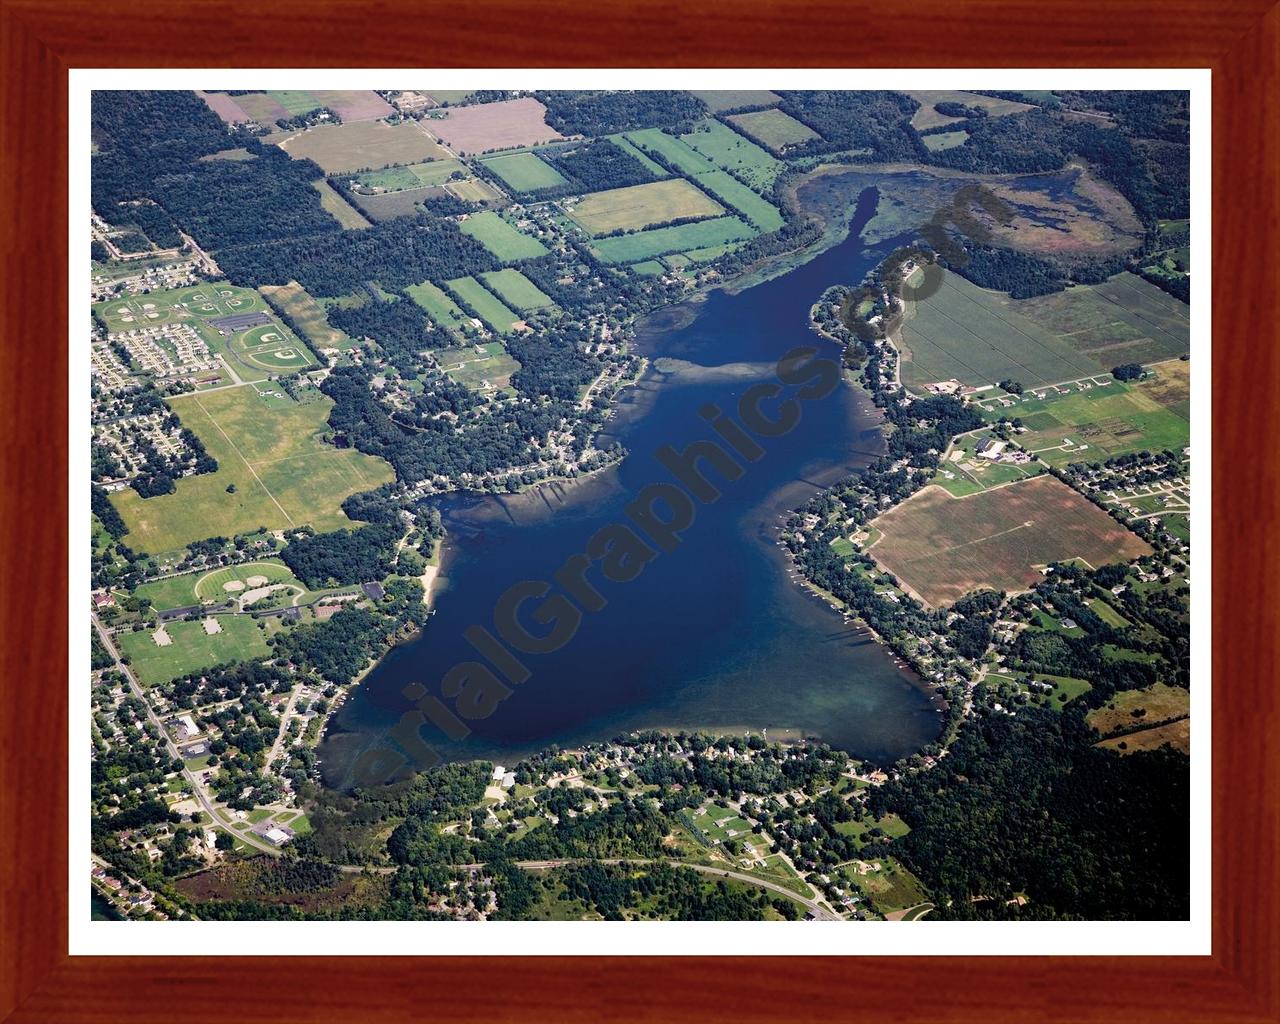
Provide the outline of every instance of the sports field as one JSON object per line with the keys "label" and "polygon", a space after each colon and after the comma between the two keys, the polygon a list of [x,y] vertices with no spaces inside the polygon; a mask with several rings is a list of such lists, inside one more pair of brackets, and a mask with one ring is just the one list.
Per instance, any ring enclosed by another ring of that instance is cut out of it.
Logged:
{"label": "sports field", "polygon": [[636,232],[631,234],[595,240],[591,245],[601,260],[607,263],[630,263],[642,261],[664,254],[704,248],[752,237],[757,233],[740,218],[727,216],[693,223]]}
{"label": "sports field", "polygon": [[768,190],[786,165],[742,135],[716,119],[706,119],[694,131],[680,137],[683,142],[720,167],[733,173],[757,190]]}
{"label": "sports field", "polygon": [[285,285],[262,285],[260,291],[289,316],[311,343],[322,349],[337,349],[345,351],[355,344],[349,336],[329,324],[323,307],[297,282],[291,282]]}
{"label": "sports field", "polygon": [[306,523],[321,531],[351,525],[339,506],[348,495],[392,481],[394,473],[384,460],[322,444],[319,437],[328,431],[327,418],[333,403],[326,397],[304,404],[276,405],[249,386],[181,396],[169,400],[184,426],[194,431],[220,465],[217,472],[178,479],[174,493],[143,499],[131,488],[110,496],[130,529],[129,542],[134,549],[150,553],[176,550],[197,539],[251,532],[260,527],[279,529]]}
{"label": "sports field", "polygon": [[1189,307],[1154,285],[1126,271],[1098,285],[1078,285],[1063,292],[1022,300],[1001,297],[1008,309],[1036,322],[1081,353],[1093,359],[1107,369],[1127,363],[1147,364],[1175,358],[1190,352]]}
{"label": "sports field", "polygon": [[782,153],[790,146],[802,144],[820,138],[817,133],[781,110],[772,109],[728,116],[727,120],[767,149],[775,153]]}
{"label": "sports field", "polygon": [[598,235],[620,230],[631,231],[665,224],[677,219],[718,217],[725,212],[724,208],[684,178],[666,179],[589,194],[571,206],[566,204],[566,210],[589,234]]}
{"label": "sports field", "polygon": [[288,374],[313,367],[316,362],[309,352],[288,329],[279,324],[272,323],[232,334],[222,339],[225,349],[231,356],[242,379],[251,380],[265,379],[256,372]]}
{"label": "sports field", "polygon": [[527,96],[516,99],[447,109],[443,118],[432,118],[427,121],[431,131],[462,155],[473,155],[491,150],[521,147],[562,138],[560,134],[545,122],[545,108],[538,100]]}
{"label": "sports field", "polygon": [[517,193],[557,187],[568,184],[567,180],[553,167],[533,153],[521,152],[480,160],[479,163],[497,175],[502,182]]}
{"label": "sports field", "polygon": [[872,524],[883,536],[867,550],[882,568],[894,574],[906,589],[933,609],[951,604],[965,594],[981,588],[1023,592],[1043,578],[1038,567],[1079,557],[1095,568],[1105,564],[1129,561],[1152,552],[1148,544],[1059,480],[1047,474],[957,499],[938,486],[928,486],[876,519]]}
{"label": "sports field", "polygon": [[[1190,363],[1175,359],[1151,366],[1151,377],[1131,384],[1111,379],[1107,384],[1056,389],[1022,396],[1008,408],[997,400],[985,400],[980,404],[985,416],[994,420],[1002,416],[1020,419],[1027,431],[1017,437],[1018,443],[1052,466],[1076,462],[1101,462],[1116,455],[1145,450],[1179,449],[1189,444],[1190,386]],[[1109,380],[1105,375],[1094,380]]]}
{"label": "sports field", "polygon": [[170,642],[162,647],[153,637],[155,630],[145,629],[138,632],[120,632],[114,638],[123,653],[131,658],[131,667],[140,681],[147,686],[163,683],[182,675],[222,663],[268,657],[270,653],[264,634],[252,616],[224,615],[216,618],[221,631],[209,635],[202,620],[189,622],[180,620],[165,624],[163,630]]}
{"label": "sports field", "polygon": [[358,121],[336,125],[325,125],[280,136],[277,145],[295,159],[311,159],[328,174],[343,174],[395,164],[410,165],[429,160],[447,158],[451,155],[412,120],[393,125],[380,121]]}
{"label": "sports field", "polygon": [[186,322],[196,318],[207,319],[239,313],[270,312],[263,299],[251,289],[237,287],[223,281],[165,290],[156,290],[148,293],[109,300],[95,304],[92,310],[105,321],[109,332],[123,332],[141,327]]}
{"label": "sports field", "polygon": [[257,588],[268,585],[285,584],[295,589],[299,594],[305,592],[305,587],[279,559],[269,558],[211,570],[202,570],[143,584],[136,589],[136,595],[150,600],[157,611],[186,607],[201,603],[221,604],[229,600],[240,598]]}
{"label": "sports field", "polygon": [[1034,109],[1032,105],[968,92],[939,90],[905,90],[906,93],[922,105],[912,116],[911,125],[918,130],[947,125],[963,119],[939,113],[934,105],[941,102],[955,102],[971,107],[980,107],[986,110],[988,116],[997,117]]}
{"label": "sports field", "polygon": [[544,308],[554,305],[553,300],[520,272],[512,268],[506,268],[500,271],[483,273],[479,276],[486,287],[512,307],[523,312]]}
{"label": "sports field", "polygon": [[469,317],[450,296],[436,285],[428,281],[417,285],[408,286],[405,291],[414,302],[426,311],[431,320],[439,326],[447,328],[459,328],[469,322]]}
{"label": "sports field", "polygon": [[491,328],[500,333],[509,333],[514,324],[521,319],[519,315],[511,310],[474,278],[469,276],[446,282],[447,288],[465,305],[473,309]]}
{"label": "sports field", "polygon": [[713,113],[753,106],[766,106],[778,103],[781,98],[769,90],[690,90],[692,94],[706,103]]}
{"label": "sports field", "polygon": [[924,300],[908,302],[897,339],[902,353],[901,379],[906,386],[918,389],[926,384],[953,379],[978,387],[1011,378],[1029,388],[1103,373],[1103,366],[1039,324],[1007,307],[1002,293],[982,289],[958,275],[945,271],[940,289]]}
{"label": "sports field", "polygon": [[467,346],[463,348],[436,350],[433,354],[440,366],[455,381],[480,392],[490,391],[507,386],[512,375],[521,365],[508,354],[500,342],[490,342],[484,344]]}
{"label": "sports field", "polygon": [[462,232],[478,240],[494,255],[504,262],[513,262],[518,260],[538,257],[546,254],[548,250],[536,239],[522,233],[492,210],[471,215],[458,226]]}

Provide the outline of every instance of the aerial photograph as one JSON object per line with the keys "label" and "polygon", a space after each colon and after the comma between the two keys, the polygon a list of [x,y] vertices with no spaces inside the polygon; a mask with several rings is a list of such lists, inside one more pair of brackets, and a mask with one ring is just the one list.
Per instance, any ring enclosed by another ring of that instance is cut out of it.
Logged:
{"label": "aerial photograph", "polygon": [[1196,862],[1191,852],[1191,103],[1189,91],[435,89],[426,77],[405,90],[96,90],[91,105],[89,229],[89,424],[90,510],[91,580],[74,599],[89,614],[90,728],[89,881],[93,921],[908,921],[1188,921]]}

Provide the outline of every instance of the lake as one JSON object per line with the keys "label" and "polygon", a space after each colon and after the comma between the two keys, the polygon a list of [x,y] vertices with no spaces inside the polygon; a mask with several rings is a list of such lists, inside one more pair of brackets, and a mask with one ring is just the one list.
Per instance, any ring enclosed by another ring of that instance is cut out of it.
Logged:
{"label": "lake", "polygon": [[[448,760],[484,758],[508,765],[548,745],[571,745],[648,727],[765,730],[818,737],[853,754],[882,764],[917,750],[939,734],[940,716],[918,679],[877,644],[793,580],[777,537],[781,516],[836,479],[870,462],[882,449],[879,415],[863,391],[846,382],[826,398],[805,403],[801,423],[784,437],[760,442],[767,452],[735,481],[721,484],[721,500],[701,507],[675,552],[659,554],[631,583],[596,582],[608,605],[585,618],[572,641],[554,653],[522,657],[532,675],[464,738],[453,742],[428,722],[421,735]],[[840,351],[808,330],[808,309],[827,286],[858,282],[893,245],[866,249],[858,235],[876,208],[874,188],[861,195],[847,239],[782,275],[734,294],[715,290],[702,301],[658,312],[640,327],[637,344],[652,366],[638,385],[624,393],[604,439],[622,442],[629,454],[619,465],[575,483],[546,485],[515,496],[453,496],[439,505],[449,534],[436,612],[416,639],[391,651],[335,713],[319,751],[328,784],[348,785],[352,761],[361,751],[387,743],[386,732],[410,706],[403,689],[415,681],[437,695],[445,672],[477,655],[461,634],[475,623],[493,629],[494,602],[516,581],[546,580],[603,525],[625,521],[623,506],[648,484],[673,478],[654,456],[659,447],[715,438],[699,412],[708,402],[732,412],[744,389],[774,378],[781,354],[799,345],[816,345],[835,360]]]}

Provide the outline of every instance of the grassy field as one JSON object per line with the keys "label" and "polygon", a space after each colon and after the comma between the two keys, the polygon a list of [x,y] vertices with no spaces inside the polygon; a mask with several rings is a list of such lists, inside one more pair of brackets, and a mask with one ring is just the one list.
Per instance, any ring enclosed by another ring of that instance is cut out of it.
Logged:
{"label": "grassy field", "polygon": [[495,256],[504,262],[509,262],[542,256],[548,251],[538,240],[520,232],[495,212],[485,211],[470,216],[460,224],[461,231],[479,241]]}
{"label": "grassy field", "polygon": [[664,224],[677,219],[715,217],[724,213],[725,209],[684,178],[673,178],[589,194],[571,206],[566,205],[566,210],[589,234],[598,235],[620,230],[631,231]]}
{"label": "grassy field", "polygon": [[921,301],[908,302],[897,340],[902,351],[902,379],[905,385],[917,389],[928,383],[956,379],[967,385],[982,386],[1010,378],[1028,387],[1076,379],[1104,372],[1105,367],[1037,323],[1008,309],[999,293],[982,289],[955,274],[945,273],[939,291]]}
{"label": "grassy field", "polygon": [[660,178],[668,176],[668,171],[640,149],[623,134],[616,134],[605,137],[619,148],[633,157],[653,175]]}
{"label": "grassy field", "polygon": [[716,170],[694,176],[697,184],[740,213],[762,232],[775,231],[785,223],[784,218],[776,207],[724,170]]}
{"label": "grassy field", "polygon": [[1051,390],[1021,396],[1012,406],[997,400],[984,400],[981,404],[985,416],[993,420],[1003,416],[1020,419],[1027,432],[1018,436],[1018,443],[1053,466],[1085,461],[1103,461],[1115,455],[1144,450],[1179,449],[1189,444],[1190,386],[1190,363],[1175,359],[1153,366],[1151,377],[1131,384],[1113,380],[1106,384]]}
{"label": "grassy field", "polygon": [[1001,295],[1001,306],[1042,326],[1083,355],[1092,358],[1105,369],[1128,363],[1148,364],[1176,358],[1189,353],[1189,307],[1152,284],[1126,271],[1098,285],[1078,285],[1059,293],[1019,301]]}
{"label": "grassy field", "polygon": [[938,90],[907,90],[906,93],[922,105],[912,116],[911,125],[919,131],[950,124],[963,119],[939,113],[933,106],[940,102],[954,102],[973,107],[982,107],[990,117],[1004,116],[1033,109],[1029,104],[986,96],[970,92]]}
{"label": "grassy field", "polygon": [[389,464],[351,449],[338,449],[321,443],[332,402],[326,397],[304,404],[291,402],[289,408],[274,407],[250,386],[197,395],[180,396],[170,400],[184,425],[196,433],[219,464],[218,472],[178,479],[174,493],[143,499],[132,488],[110,496],[130,529],[129,546],[150,553],[175,550],[195,540],[251,531],[261,526],[277,529],[308,523],[321,531],[351,524],[339,507],[347,496],[393,480]]}
{"label": "grassy field", "polygon": [[626,133],[625,138],[642,151],[654,151],[681,174],[698,174],[717,169],[715,164],[679,139],[656,128],[650,128]]}
{"label": "grassy field", "polygon": [[[221,603],[251,588],[247,581],[252,577],[265,577],[271,584],[286,583],[303,593],[306,588],[279,559],[270,558],[214,570],[203,570],[145,583],[136,589],[135,594],[151,601],[154,609],[160,611],[189,606],[204,602]],[[242,587],[228,591],[223,585],[232,582],[242,583]]]}
{"label": "grassy field", "polygon": [[1146,688],[1118,692],[1105,706],[1090,711],[1086,718],[1087,723],[1105,737],[1109,736],[1121,730],[1144,724],[1153,726],[1184,717],[1190,713],[1190,697],[1188,689],[1156,683]]}
{"label": "grassy field", "polygon": [[1035,478],[956,499],[938,486],[927,487],[873,521],[884,536],[868,550],[877,562],[930,607],[947,606],[969,592],[983,587],[1014,592],[1027,590],[1043,577],[1036,567],[1080,557],[1093,567],[1131,560],[1152,551],[1149,545],[1060,481],[1046,474]]}
{"label": "grassy field", "polygon": [[499,177],[508,187],[517,192],[526,192],[557,187],[568,184],[567,180],[553,167],[531,152],[523,152],[482,159],[480,163]]}
{"label": "grassy field", "polygon": [[274,303],[284,310],[311,343],[321,349],[336,349],[345,351],[354,346],[355,342],[343,332],[331,326],[328,322],[324,308],[297,282],[290,282],[285,285],[263,285],[259,290]]}
{"label": "grassy field", "polygon": [[630,269],[643,276],[659,276],[666,272],[666,268],[659,262],[655,260],[647,260],[642,262],[632,265]]}
{"label": "grassy field", "polygon": [[805,143],[820,137],[814,131],[781,110],[771,109],[728,116],[727,120],[770,151],[780,154],[790,146]]}
{"label": "grassy field", "polygon": [[371,226],[370,222],[338,193],[327,180],[321,179],[312,183],[320,196],[322,208],[337,220],[344,229],[362,229]]}
{"label": "grassy field", "polygon": [[217,337],[216,343],[231,359],[242,380],[261,381],[271,374],[287,374],[313,367],[317,364],[308,349],[283,325],[275,323],[256,327],[224,337]]}
{"label": "grassy field", "polygon": [[916,906],[927,900],[927,894],[918,879],[906,868],[891,858],[877,856],[870,863],[879,864],[879,868],[863,874],[853,865],[846,866],[843,870],[846,878],[854,883],[872,898],[878,910],[886,914]]}
{"label": "grassy field", "polygon": [[1117,751],[1122,754],[1134,753],[1140,751],[1158,749],[1167,745],[1186,754],[1190,754],[1191,722],[1189,716],[1163,725],[1100,741],[1096,746]]}
{"label": "grassy field", "polygon": [[157,645],[150,630],[119,633],[115,639],[122,651],[130,657],[132,668],[142,683],[148,686],[166,682],[181,675],[221,663],[265,657],[270,653],[264,634],[251,617],[224,615],[217,619],[223,631],[211,635],[206,633],[202,621],[177,621],[166,624],[164,628],[172,643],[163,647]]}
{"label": "grassy field", "polygon": [[512,374],[520,368],[520,364],[510,356],[500,342],[491,342],[482,344],[453,349],[437,350],[434,355],[441,368],[454,380],[477,391],[484,392],[506,387]]}
{"label": "grassy field", "polygon": [[545,308],[554,305],[552,299],[543,292],[531,281],[516,269],[506,268],[499,271],[482,273],[480,277],[487,288],[512,307],[523,312]]}
{"label": "grassy field", "polygon": [[1088,607],[1106,623],[1116,629],[1122,629],[1130,625],[1130,621],[1125,618],[1109,603],[1101,599],[1094,599],[1087,602]]}
{"label": "grassy field", "polygon": [[448,294],[430,281],[408,287],[404,290],[414,302],[420,306],[437,325],[447,328],[459,328],[469,322],[469,317]]}
{"label": "grassy field", "polygon": [[143,325],[156,326],[251,312],[270,312],[261,296],[251,289],[237,287],[225,282],[214,282],[174,289],[152,291],[146,294],[118,298],[94,304],[93,311],[105,321],[109,332],[129,331]]}
{"label": "grassy field", "polygon": [[784,163],[718,120],[708,119],[700,123],[694,131],[681,136],[681,141],[721,168],[732,172],[757,190],[768,191],[784,167]]}
{"label": "grassy field", "polygon": [[410,165],[433,159],[446,159],[451,155],[420,128],[417,122],[407,121],[393,125],[380,121],[360,121],[334,125],[326,125],[281,136],[277,144],[294,159],[311,159],[328,174],[345,174],[390,165]]}
{"label": "grassy field", "polygon": [[596,240],[591,244],[599,257],[604,263],[634,263],[665,254],[697,249],[752,237],[756,232],[737,217],[722,217],[714,219]]}
{"label": "grassy field", "polygon": [[994,437],[989,430],[972,434],[967,434],[957,439],[952,447],[948,457],[940,466],[932,481],[956,497],[962,497],[999,485],[1037,475],[1045,470],[1034,463],[1014,463],[980,458],[977,454],[978,445]]}
{"label": "grassy field", "polygon": [[922,136],[921,140],[927,149],[931,151],[939,151],[956,147],[964,144],[969,137],[968,131],[943,132]]}
{"label": "grassy field", "polygon": [[474,277],[464,277],[446,282],[448,289],[460,300],[475,311],[478,315],[496,331],[500,333],[509,333],[514,325],[521,318],[484,287]]}
{"label": "grassy field", "polygon": [[426,186],[436,186],[444,184],[455,173],[469,174],[466,165],[455,159],[446,158],[404,166],[397,166],[361,173],[356,179],[360,184],[389,191],[398,191]]}
{"label": "grassy field", "polygon": [[781,98],[769,90],[690,90],[692,94],[706,103],[713,113],[753,106],[766,106],[778,103]]}

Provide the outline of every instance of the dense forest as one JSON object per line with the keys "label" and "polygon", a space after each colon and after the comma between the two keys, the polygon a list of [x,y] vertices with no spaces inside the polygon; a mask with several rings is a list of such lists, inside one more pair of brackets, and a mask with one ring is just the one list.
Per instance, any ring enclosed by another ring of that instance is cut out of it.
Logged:
{"label": "dense forest", "polygon": [[563,173],[580,184],[583,191],[591,192],[639,184],[653,180],[653,174],[636,158],[607,139],[596,139],[553,153],[549,160]]}
{"label": "dense forest", "polygon": [[391,572],[397,543],[404,531],[391,523],[376,523],[354,530],[340,529],[329,533],[315,534],[297,533],[290,535],[289,541],[280,556],[297,577],[313,589],[380,580]]}
{"label": "dense forest", "polygon": [[653,127],[690,128],[693,122],[707,113],[706,105],[690,93],[677,90],[640,90],[615,92],[597,91],[540,91],[533,95],[547,107],[546,122],[562,134],[596,136]]}

